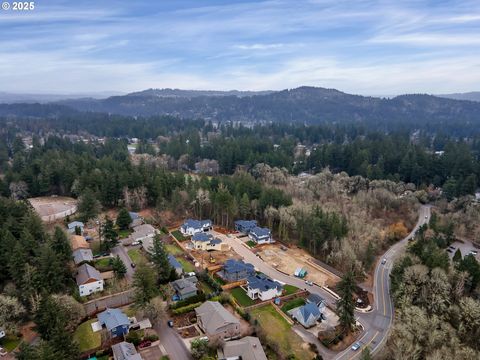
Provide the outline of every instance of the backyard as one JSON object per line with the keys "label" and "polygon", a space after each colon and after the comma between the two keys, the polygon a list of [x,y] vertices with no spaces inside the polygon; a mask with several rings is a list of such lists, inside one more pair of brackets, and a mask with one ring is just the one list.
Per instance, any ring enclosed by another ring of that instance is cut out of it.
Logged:
{"label": "backyard", "polygon": [[281,308],[282,311],[286,313],[290,310],[301,306],[305,304],[305,300],[302,298],[296,298],[285,303]]}
{"label": "backyard", "polygon": [[256,319],[265,333],[269,343],[274,344],[285,359],[290,356],[288,355],[294,354],[297,359],[312,359],[315,355],[308,348],[308,343],[306,343],[295,333],[291,329],[291,325],[274,309],[272,305],[269,305],[254,309],[250,313],[252,318]]}
{"label": "backyard", "polygon": [[289,285],[287,284],[283,286],[285,293],[284,295],[290,295],[296,293],[299,289],[299,288],[292,285]]}
{"label": "backyard", "polygon": [[176,256],[177,261],[182,265],[184,272],[194,272],[195,270],[195,268],[193,264],[182,257],[178,256],[177,258]]}
{"label": "backyard", "polygon": [[183,250],[178,247],[177,245],[171,244],[166,244],[165,247],[166,251],[171,254],[175,256],[180,255],[183,253]]}
{"label": "backyard", "polygon": [[231,293],[237,302],[237,303],[243,307],[252,306],[255,302],[249,297],[248,296],[244,289],[240,287],[238,287],[231,290]]}
{"label": "backyard", "polygon": [[95,349],[101,345],[101,332],[93,332],[91,324],[97,321],[97,319],[91,319],[79,325],[74,334],[74,339],[78,344],[80,352],[84,352],[90,350]]}
{"label": "backyard", "polygon": [[177,240],[181,242],[186,240],[187,238],[183,236],[183,234],[178,230],[174,230],[176,231],[172,231],[171,233]]}
{"label": "backyard", "polygon": [[149,262],[148,261],[146,257],[140,249],[132,249],[128,250],[128,255],[132,261],[132,262],[137,264],[141,262],[145,263]]}

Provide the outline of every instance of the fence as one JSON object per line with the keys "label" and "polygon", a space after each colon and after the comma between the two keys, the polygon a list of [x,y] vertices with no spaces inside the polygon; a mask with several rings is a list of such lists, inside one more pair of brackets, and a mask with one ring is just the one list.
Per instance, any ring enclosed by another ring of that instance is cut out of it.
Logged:
{"label": "fence", "polygon": [[134,291],[135,290],[132,289],[119,293],[92,300],[83,304],[87,315],[91,316],[106,309],[107,307],[112,308],[119,307],[130,304],[134,301]]}
{"label": "fence", "polygon": [[239,281],[227,284],[221,286],[222,288],[222,290],[227,290],[241,286],[246,284],[246,280],[241,280]]}
{"label": "fence", "polygon": [[47,215],[41,216],[41,220],[48,223],[53,222],[59,219],[62,219],[70,215],[73,215],[77,210],[77,206],[73,206],[72,208],[65,211],[49,215]]}

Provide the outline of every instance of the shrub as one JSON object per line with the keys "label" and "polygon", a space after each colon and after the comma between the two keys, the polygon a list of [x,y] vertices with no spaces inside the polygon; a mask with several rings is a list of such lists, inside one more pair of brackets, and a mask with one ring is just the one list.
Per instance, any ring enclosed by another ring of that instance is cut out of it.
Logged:
{"label": "shrub", "polygon": [[206,298],[205,294],[201,293],[191,297],[184,300],[177,301],[176,303],[172,304],[171,303],[171,308],[174,309],[176,309],[184,307],[194,303],[203,302],[207,299]]}
{"label": "shrub", "polygon": [[145,335],[144,340],[154,342],[158,340],[160,338],[155,334],[151,334],[146,336]]}
{"label": "shrub", "polygon": [[198,303],[191,304],[180,308],[175,309],[171,312],[175,315],[179,315],[187,313],[191,311],[202,304],[202,302],[198,302]]}
{"label": "shrub", "polygon": [[142,340],[142,337],[140,333],[136,331],[131,331],[127,334],[126,338],[126,341],[131,343],[136,346],[138,346]]}

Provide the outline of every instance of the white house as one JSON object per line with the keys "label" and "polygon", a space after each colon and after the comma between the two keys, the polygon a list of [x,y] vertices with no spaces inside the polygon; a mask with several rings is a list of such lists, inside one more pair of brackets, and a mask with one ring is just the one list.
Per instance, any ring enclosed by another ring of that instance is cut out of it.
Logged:
{"label": "white house", "polygon": [[250,239],[258,244],[267,244],[275,242],[272,238],[271,231],[267,228],[255,227],[250,230],[248,235]]}
{"label": "white house", "polygon": [[80,296],[87,296],[93,293],[103,291],[104,281],[99,271],[95,269],[95,268],[88,264],[83,264],[77,268],[76,282],[78,286]]}
{"label": "white house", "polygon": [[247,278],[247,294],[252,300],[259,299],[262,301],[266,301],[282,295],[283,289],[282,285],[275,281],[264,275],[259,274],[251,277]]}
{"label": "white house", "polygon": [[184,235],[191,236],[197,233],[204,232],[205,232],[212,229],[213,225],[211,220],[199,220],[187,219],[184,223],[180,228],[180,232]]}

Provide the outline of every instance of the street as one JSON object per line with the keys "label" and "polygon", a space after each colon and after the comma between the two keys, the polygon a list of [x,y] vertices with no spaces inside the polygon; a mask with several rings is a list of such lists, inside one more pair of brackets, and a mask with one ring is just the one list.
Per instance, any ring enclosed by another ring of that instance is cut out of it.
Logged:
{"label": "street", "polygon": [[163,318],[153,327],[157,333],[159,337],[160,343],[171,360],[189,360],[193,359],[189,350],[180,336],[173,328],[168,327],[167,323],[167,319]]}
{"label": "street", "polygon": [[125,265],[126,267],[127,272],[125,276],[128,281],[128,282],[132,282],[135,269],[131,266],[132,262],[124,246],[120,243],[112,249],[111,253],[115,256],[117,256],[118,255]]}

